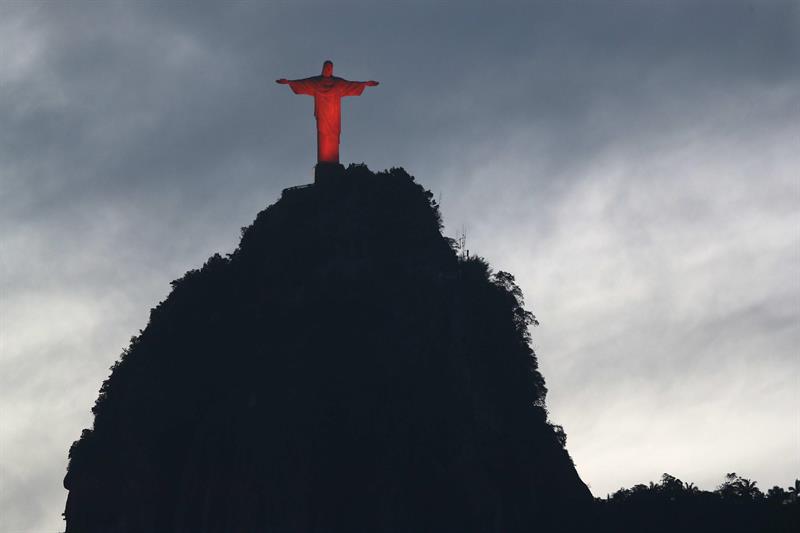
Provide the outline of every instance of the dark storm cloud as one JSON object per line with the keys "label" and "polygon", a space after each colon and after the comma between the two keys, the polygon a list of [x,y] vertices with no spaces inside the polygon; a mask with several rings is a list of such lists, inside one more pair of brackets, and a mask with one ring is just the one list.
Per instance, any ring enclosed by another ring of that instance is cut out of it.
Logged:
{"label": "dark storm cloud", "polygon": [[[598,491],[656,476],[673,465],[706,484],[730,469],[752,467],[748,474],[765,482],[787,481],[798,464],[777,460],[739,465],[762,450],[778,457],[797,436],[792,379],[797,380],[798,298],[797,146],[800,100],[798,8],[794,2],[560,3],[333,4],[136,2],[23,3],[0,6],[0,236],[2,244],[2,330],[2,529],[56,530],[64,494],[58,489],[69,444],[91,420],[88,411],[100,383],[129,336],[145,325],[147,309],[167,294],[168,282],[216,251],[232,251],[240,229],[284,187],[310,181],[314,152],[312,103],[273,83],[275,78],[315,75],[324,59],[334,59],[337,74],[353,79],[378,79],[382,85],[344,103],[342,157],[378,168],[403,165],[441,197],[449,233],[467,223],[471,248],[516,275],[544,326],[534,331],[555,421],[565,423],[579,471]],[[704,467],[702,446],[684,450],[679,440],[712,416],[714,432],[726,436],[740,427],[731,407],[747,385],[760,392],[738,416],[764,429],[774,447],[755,434]],[[626,479],[613,467],[629,459]],[[655,408],[661,426],[647,425]],[[703,396],[712,387],[720,401]]]}

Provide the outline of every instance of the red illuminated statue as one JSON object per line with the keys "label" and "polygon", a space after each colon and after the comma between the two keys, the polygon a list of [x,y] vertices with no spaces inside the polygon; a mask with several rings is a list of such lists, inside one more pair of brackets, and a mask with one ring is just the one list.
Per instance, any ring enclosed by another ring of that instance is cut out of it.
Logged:
{"label": "red illuminated statue", "polygon": [[323,63],[322,75],[296,80],[288,80],[284,78],[275,81],[280,84],[288,84],[295,94],[314,96],[315,106],[314,113],[317,121],[318,163],[339,164],[339,147],[341,128],[341,98],[347,96],[360,96],[366,86],[376,86],[380,83],[376,81],[350,81],[333,76],[333,62],[328,60]]}

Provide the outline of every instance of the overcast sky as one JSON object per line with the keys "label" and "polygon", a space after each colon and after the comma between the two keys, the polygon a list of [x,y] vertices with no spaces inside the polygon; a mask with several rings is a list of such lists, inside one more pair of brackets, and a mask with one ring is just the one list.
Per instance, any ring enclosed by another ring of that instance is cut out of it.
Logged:
{"label": "overcast sky", "polygon": [[268,2],[52,2],[0,3],[0,531],[59,532],[66,493],[61,485],[70,444],[91,421],[90,409],[104,378],[131,336],[146,325],[150,308],[168,295],[170,282],[215,252],[233,252],[241,230],[286,187],[310,182],[316,155],[313,104],[273,80],[317,75],[324,59],[333,59],[337,76],[382,83],[343,103],[342,162],[365,162],[375,170],[401,165],[440,198],[448,235],[465,226],[470,250],[515,275],[541,325],[533,331],[553,421],[564,425],[579,473],[597,496],[669,473],[711,489],[732,471],[754,478],[762,489],[800,477],[800,9],[797,2],[543,2],[465,7],[465,2],[322,5]]}

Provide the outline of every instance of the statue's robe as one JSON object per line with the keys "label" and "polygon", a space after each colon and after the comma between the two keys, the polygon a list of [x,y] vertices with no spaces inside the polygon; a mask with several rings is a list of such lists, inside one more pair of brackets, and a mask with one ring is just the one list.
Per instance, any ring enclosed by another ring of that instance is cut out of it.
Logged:
{"label": "statue's robe", "polygon": [[308,78],[288,81],[288,83],[295,94],[308,95],[313,96],[315,101],[314,114],[317,120],[318,144],[318,163],[339,163],[339,148],[341,128],[341,98],[347,96],[360,96],[366,86],[366,82],[351,81],[336,77],[315,76]]}

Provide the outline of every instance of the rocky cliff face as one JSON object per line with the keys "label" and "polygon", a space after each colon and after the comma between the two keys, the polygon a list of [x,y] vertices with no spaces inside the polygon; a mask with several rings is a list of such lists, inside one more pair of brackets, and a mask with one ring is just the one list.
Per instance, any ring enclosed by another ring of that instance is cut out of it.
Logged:
{"label": "rocky cliff face", "polygon": [[402,170],[374,174],[362,166],[353,166],[311,186],[289,189],[244,231],[239,248],[229,257],[214,256],[202,267],[177,280],[169,297],[152,310],[148,327],[133,340],[103,385],[94,409],[95,423],[72,447],[65,485],[70,491],[65,513],[68,533],[274,531],[279,532],[546,531],[592,500],[563,446],[563,433],[548,423],[544,402],[546,390],[526,333],[531,318],[509,273],[492,274],[484,260],[459,258],[441,232],[439,214],[431,195]]}

